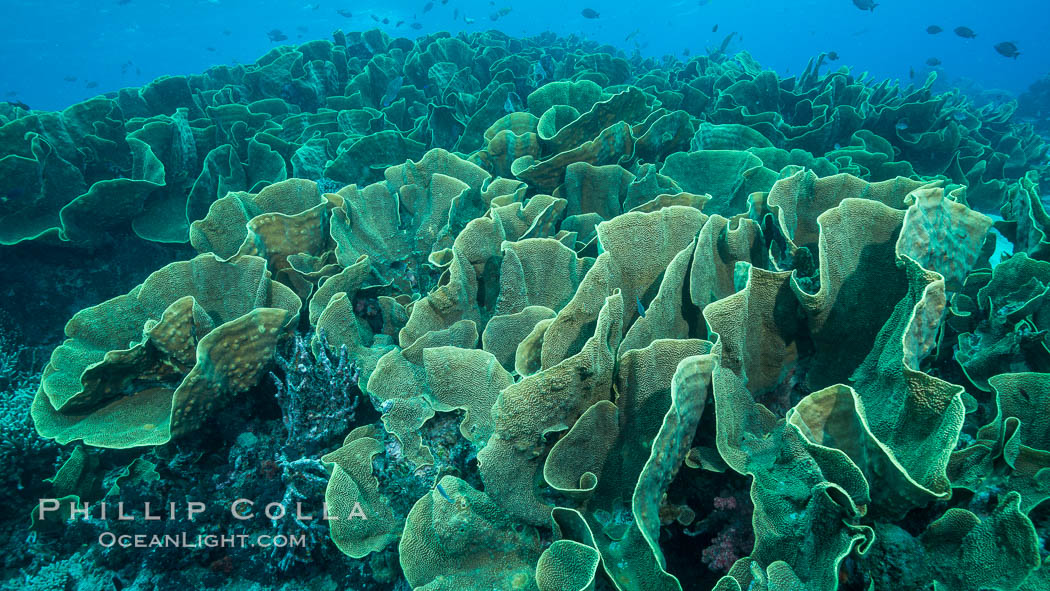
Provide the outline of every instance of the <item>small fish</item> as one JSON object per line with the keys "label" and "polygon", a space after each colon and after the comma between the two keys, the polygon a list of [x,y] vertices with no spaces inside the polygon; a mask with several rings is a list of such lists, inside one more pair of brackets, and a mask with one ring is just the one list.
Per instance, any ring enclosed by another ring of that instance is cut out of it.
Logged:
{"label": "small fish", "polygon": [[431,1],[432,2],[427,2],[424,6],[422,12],[424,13],[428,12],[434,7],[434,3]]}
{"label": "small fish", "polygon": [[719,25],[717,23],[712,27],[711,32],[714,33],[718,31],[718,29]]}
{"label": "small fish", "polygon": [[581,11],[581,15],[585,18],[590,19],[595,19],[599,18],[600,14],[592,8],[586,8]]}
{"label": "small fish", "polygon": [[458,7],[454,9],[453,21],[454,20],[458,20],[459,15],[459,11]]}
{"label": "small fish", "polygon": [[232,31],[228,29],[222,31],[224,36],[228,36],[232,35]]}
{"label": "small fish", "polygon": [[76,82],[78,78],[75,76],[70,76],[72,75],[64,77],[64,81],[69,82]]}
{"label": "small fish", "polygon": [[852,0],[853,4],[858,8],[862,10],[873,11],[878,4],[871,0]]}
{"label": "small fish", "polygon": [[96,81],[88,81],[85,86],[90,89],[97,88],[100,84]]}
{"label": "small fish", "polygon": [[637,310],[640,317],[644,318],[645,316],[645,309],[640,299],[640,297],[636,297]]}
{"label": "small fish", "polygon": [[[517,111],[516,103],[520,103],[521,101],[520,97],[514,92],[510,92],[505,100],[504,109],[506,113],[511,113]],[[517,99],[516,102],[512,99]]]}
{"label": "small fish", "polygon": [[503,7],[499,9],[499,12],[500,16],[505,16],[511,12],[513,8],[509,7]]}
{"label": "small fish", "polygon": [[216,50],[216,48],[211,46],[207,46],[205,49],[210,52],[215,52]]}
{"label": "small fish", "polygon": [[976,37],[977,35],[973,30],[967,27],[961,26],[954,29],[955,34],[963,38],[972,39]]}
{"label": "small fish", "polygon": [[624,42],[628,42],[635,38],[640,32],[640,29],[636,28],[635,30],[630,33],[625,37]]}
{"label": "small fish", "polygon": [[685,48],[682,53],[684,57],[688,57],[690,54],[690,50],[689,48]]}
{"label": "small fish", "polygon": [[909,68],[909,77],[910,79],[914,79],[915,77],[915,72],[914,68]]}
{"label": "small fish", "polygon": [[273,29],[267,33],[267,37],[273,42],[277,42],[289,39],[281,30],[277,29]]}
{"label": "small fish", "polygon": [[123,6],[127,5],[131,3],[131,0],[118,0],[117,5],[119,6]]}
{"label": "small fish", "polygon": [[397,96],[401,89],[403,84],[403,76],[397,76],[390,81],[381,101],[382,106],[385,107],[389,106]]}
{"label": "small fish", "polygon": [[906,131],[909,127],[909,122],[907,118],[903,118],[898,121],[895,127],[898,131]]}
{"label": "small fish", "polygon": [[934,57],[929,57],[925,62],[928,66],[933,67],[939,66],[942,62],[938,58]]}
{"label": "small fish", "polygon": [[438,482],[436,485],[436,490],[440,493],[442,497],[450,503],[455,504],[453,500]]}
{"label": "small fish", "polygon": [[344,9],[337,9],[337,13],[342,16],[346,18],[352,18],[353,14],[350,10]]}
{"label": "small fish", "polygon": [[836,61],[840,58],[839,53],[838,55],[836,51],[832,51],[827,54],[828,59],[831,61]]}
{"label": "small fish", "polygon": [[1012,42],[1002,42],[995,45],[994,48],[997,52],[1005,57],[1016,59],[1020,54],[1020,53],[1016,44]]}
{"label": "small fish", "polygon": [[401,20],[400,20],[396,22],[395,27],[399,27],[404,24],[405,21]]}
{"label": "small fish", "polygon": [[384,24],[390,24],[390,20],[387,16],[387,18],[383,18],[381,22]]}
{"label": "small fish", "polygon": [[377,15],[372,14],[374,15],[370,15],[371,19],[375,21],[375,22],[379,22],[380,20]]}
{"label": "small fish", "polygon": [[296,28],[298,32],[302,32],[304,33],[308,31],[308,27],[300,25],[301,26],[297,26]]}
{"label": "small fish", "polygon": [[415,22],[411,23],[410,27],[415,30],[421,30],[423,27],[422,23],[418,22]]}
{"label": "small fish", "polygon": [[935,25],[931,25],[926,28],[926,31],[928,34],[935,35],[943,32],[943,28],[939,26]]}
{"label": "small fish", "polygon": [[5,101],[9,104],[15,107],[18,107],[28,111],[31,110],[29,106],[23,102],[18,100],[11,101]]}
{"label": "small fish", "polygon": [[466,16],[464,16],[464,22],[467,24],[472,24],[477,21],[476,20],[476,19]]}
{"label": "small fish", "polygon": [[498,12],[494,12],[489,15],[490,20],[493,21],[497,21],[500,17],[500,16]]}
{"label": "small fish", "polygon": [[449,0],[441,0],[441,4],[444,5],[446,5],[447,4]]}
{"label": "small fish", "polygon": [[5,93],[6,98],[7,97],[13,97],[18,95],[18,91],[9,91]]}

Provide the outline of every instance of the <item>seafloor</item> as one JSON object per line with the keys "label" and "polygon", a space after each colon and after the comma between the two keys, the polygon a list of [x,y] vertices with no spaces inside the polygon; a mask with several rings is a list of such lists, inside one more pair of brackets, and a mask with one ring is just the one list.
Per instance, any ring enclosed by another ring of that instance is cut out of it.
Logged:
{"label": "seafloor", "polygon": [[[496,32],[408,40],[370,31],[274,49],[254,64],[163,78],[49,113],[0,103],[0,431],[4,588],[43,591],[225,589],[755,591],[1050,590],[1050,219],[1038,195],[1049,192],[1044,86],[1021,102],[979,103],[963,94],[870,79],[816,58],[795,78],[764,70],[748,55],[715,50],[687,61],[643,59],[573,37],[512,38]],[[106,539],[189,535],[302,536],[296,547],[119,547]],[[92,504],[88,515],[38,511],[42,498]],[[255,518],[242,520],[225,510],[236,498],[255,502]],[[270,520],[257,510],[272,502],[290,512]],[[148,520],[146,502],[178,513]],[[128,520],[98,513],[122,502]],[[209,509],[191,521],[187,507],[198,501]]]}

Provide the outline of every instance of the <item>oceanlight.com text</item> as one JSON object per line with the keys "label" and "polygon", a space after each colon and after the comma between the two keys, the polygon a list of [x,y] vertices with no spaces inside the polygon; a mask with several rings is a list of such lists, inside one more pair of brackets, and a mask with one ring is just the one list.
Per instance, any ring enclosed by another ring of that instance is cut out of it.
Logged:
{"label": "oceanlight.com text", "polygon": [[135,535],[125,534],[120,535],[104,531],[99,537],[99,544],[107,548],[115,547],[126,548],[201,548],[286,547],[306,547],[306,535],[259,535],[237,534],[222,535],[212,534],[191,535],[186,533],[158,535],[139,534]]}

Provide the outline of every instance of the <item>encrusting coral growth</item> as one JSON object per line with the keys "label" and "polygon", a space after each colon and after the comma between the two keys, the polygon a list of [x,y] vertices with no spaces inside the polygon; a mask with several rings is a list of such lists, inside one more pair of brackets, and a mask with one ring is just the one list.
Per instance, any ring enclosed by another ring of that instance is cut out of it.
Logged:
{"label": "encrusting coral growth", "polygon": [[[5,240],[97,241],[79,217],[107,202],[106,220],[151,241],[189,242],[200,254],[164,267],[127,294],[77,313],[46,368],[31,413],[43,436],[104,448],[159,447],[201,428],[209,417],[260,393],[276,353],[300,331],[291,357],[280,357],[277,389],[288,427],[284,476],[312,480],[302,454],[319,454],[330,475],[324,496],[335,515],[359,505],[370,519],[331,522],[331,539],[345,555],[401,572],[411,589],[751,591],[864,589],[1041,590],[1048,582],[1045,518],[1050,465],[1049,220],[1038,197],[1047,150],[1030,128],[1010,123],[1009,109],[973,109],[962,96],[875,83],[842,70],[821,74],[819,58],[799,77],[780,79],[742,54],[660,65],[571,40],[522,41],[491,33],[410,41],[371,32],[276,49],[252,66],[168,79],[52,114],[27,113],[0,126],[5,180],[32,174],[31,211],[0,211]],[[1013,244],[1012,256],[993,267],[996,236]],[[120,178],[106,180],[102,160],[118,163]],[[335,429],[347,430],[341,444],[323,449]],[[318,402],[308,416],[296,398]],[[309,389],[332,392],[325,403]]]}

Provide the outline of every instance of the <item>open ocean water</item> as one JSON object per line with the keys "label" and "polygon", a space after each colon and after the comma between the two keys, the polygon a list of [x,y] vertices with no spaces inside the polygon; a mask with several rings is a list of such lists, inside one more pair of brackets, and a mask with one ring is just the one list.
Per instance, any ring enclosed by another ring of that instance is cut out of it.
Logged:
{"label": "open ocean water", "polygon": [[1050,591],[1050,37],[1050,7],[1038,0],[904,2],[900,0],[593,2],[430,0],[375,2],[202,0],[4,1],[0,5],[0,533],[0,589],[36,591],[215,590],[430,591]]}

